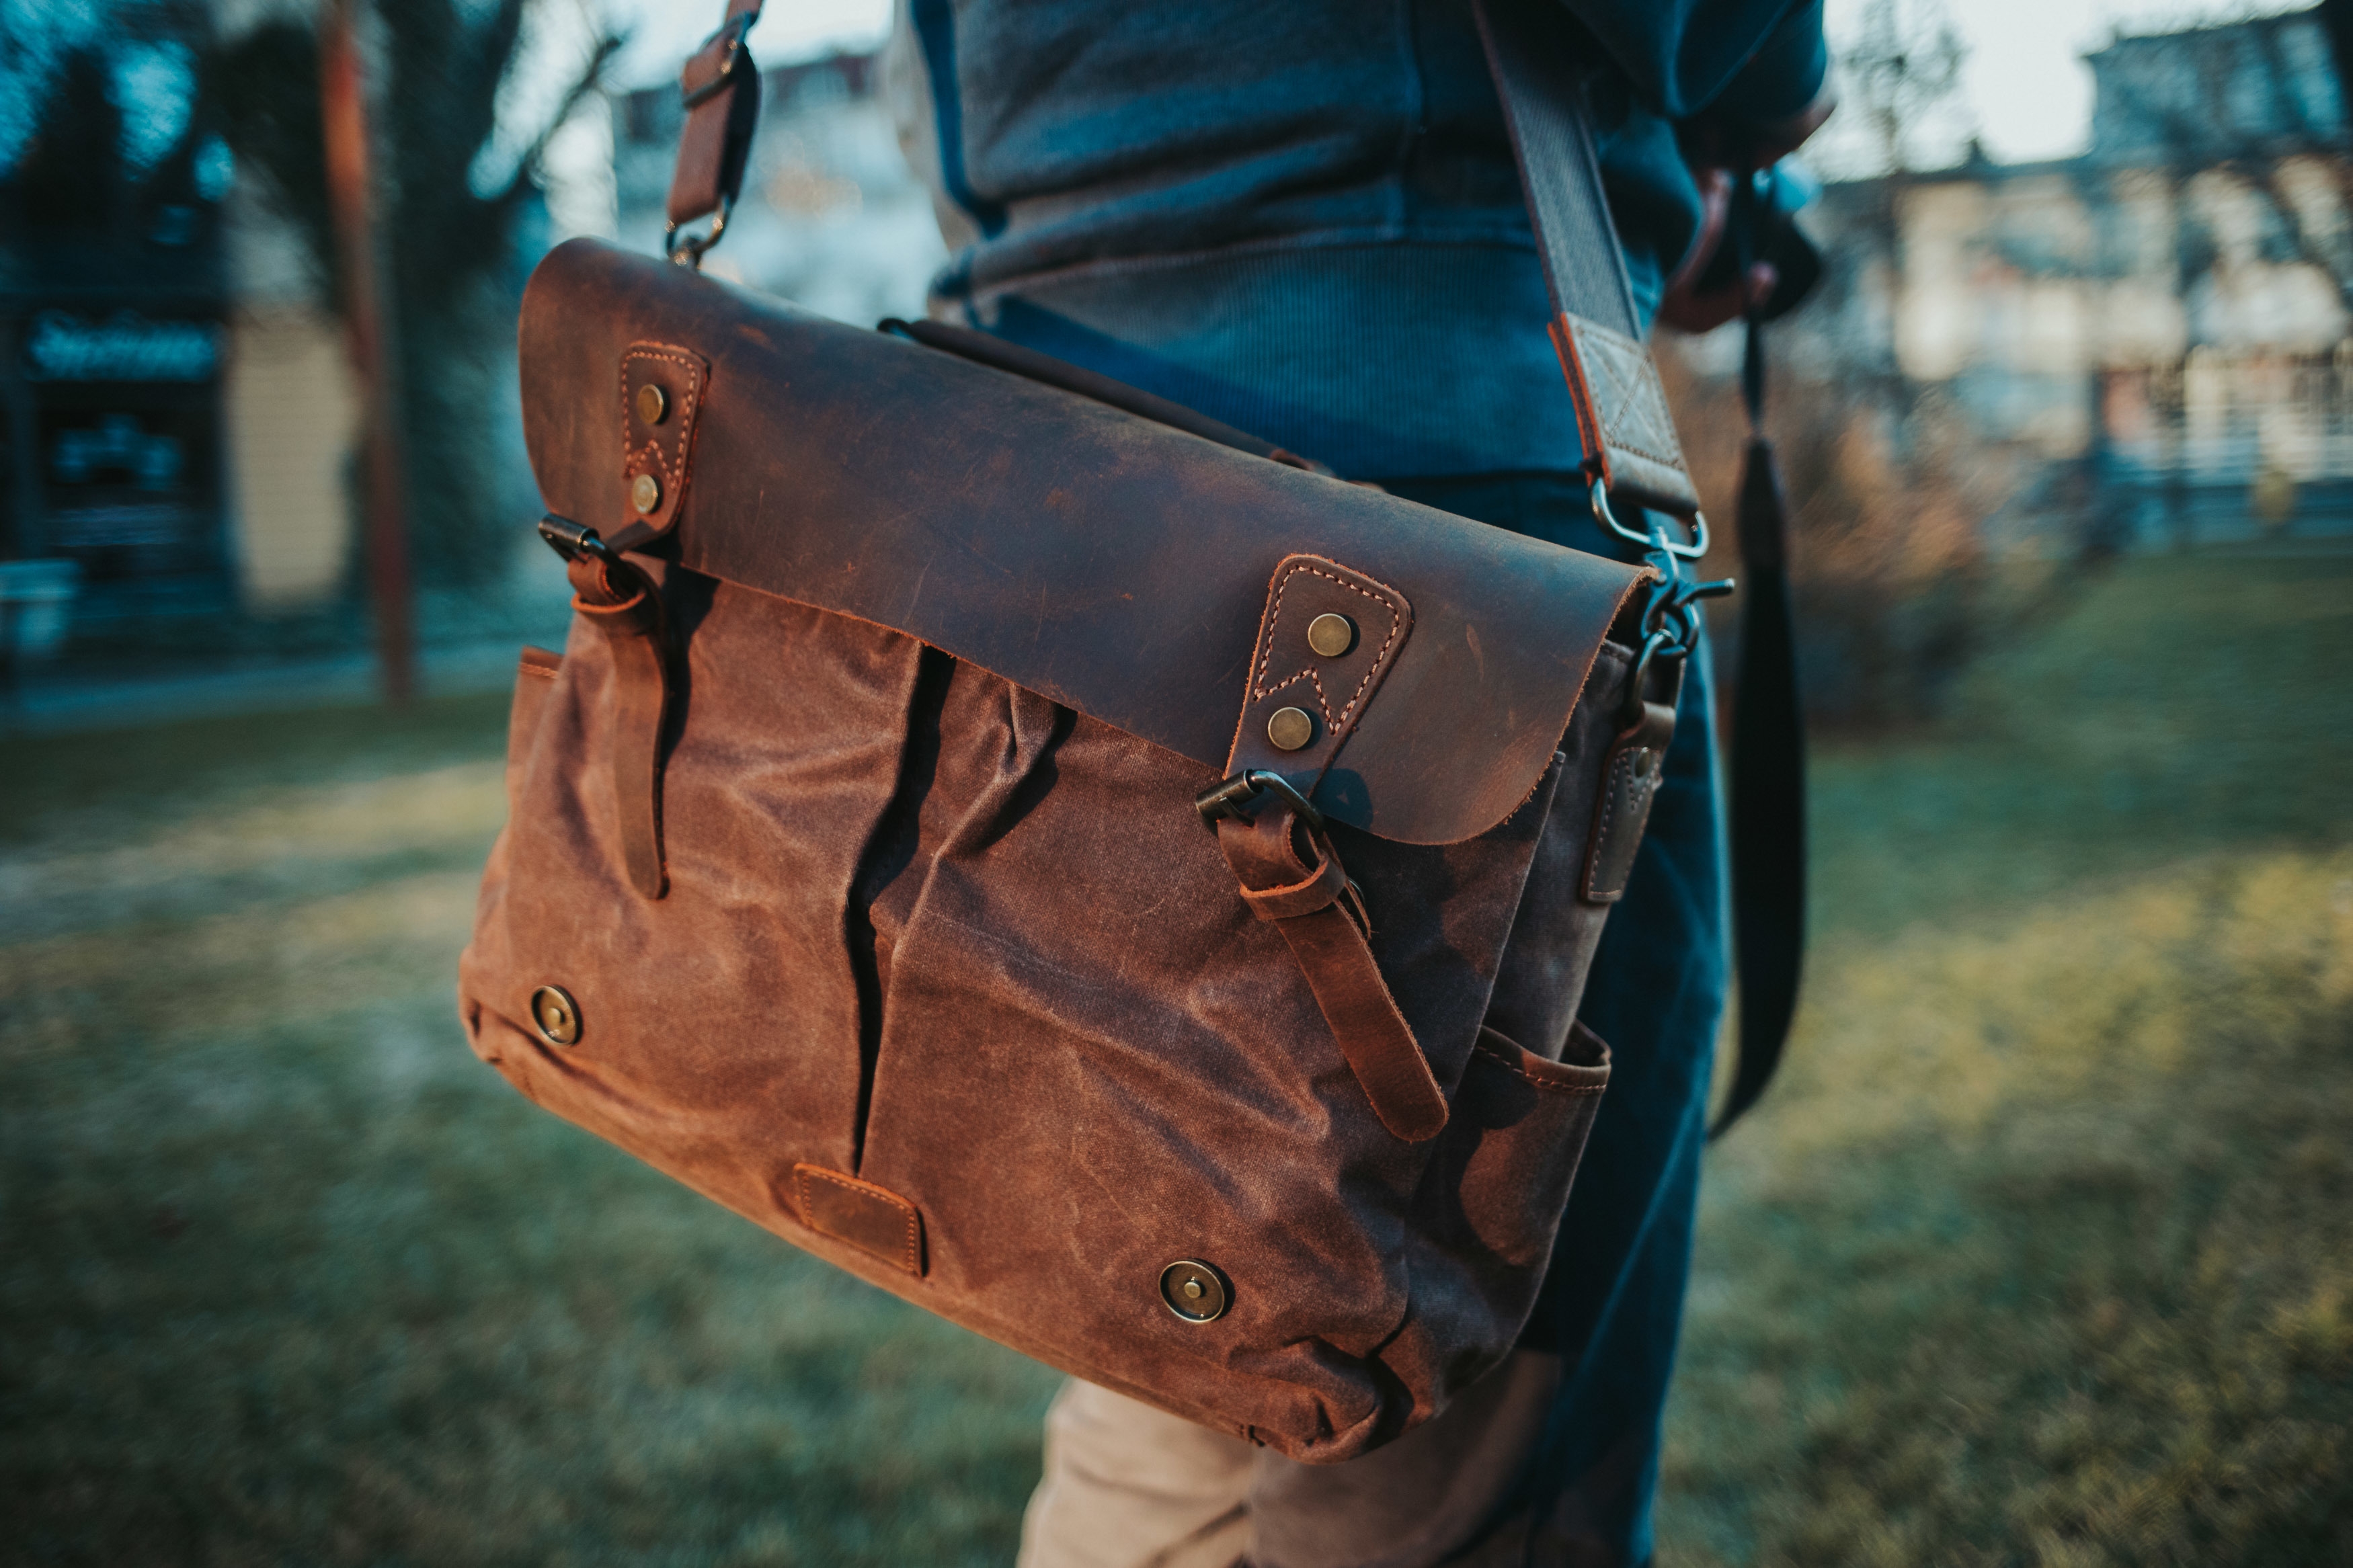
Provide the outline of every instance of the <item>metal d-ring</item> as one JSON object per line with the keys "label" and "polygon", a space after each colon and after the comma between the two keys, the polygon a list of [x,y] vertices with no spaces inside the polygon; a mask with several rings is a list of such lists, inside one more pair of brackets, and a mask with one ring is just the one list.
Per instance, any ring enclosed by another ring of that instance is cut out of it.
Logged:
{"label": "metal d-ring", "polygon": [[734,197],[723,195],[712,226],[707,235],[680,235],[680,225],[672,223],[666,227],[663,242],[664,254],[670,261],[700,270],[702,256],[721,240],[732,211]]}
{"label": "metal d-ring", "polygon": [[1704,513],[1694,510],[1690,521],[1694,537],[1690,543],[1680,542],[1668,536],[1663,528],[1656,526],[1648,533],[1634,531],[1618,520],[1609,503],[1606,480],[1598,477],[1591,481],[1589,499],[1594,517],[1605,529],[1622,540],[1652,550],[1662,550],[1675,558],[1698,561],[1710,549],[1710,534]]}

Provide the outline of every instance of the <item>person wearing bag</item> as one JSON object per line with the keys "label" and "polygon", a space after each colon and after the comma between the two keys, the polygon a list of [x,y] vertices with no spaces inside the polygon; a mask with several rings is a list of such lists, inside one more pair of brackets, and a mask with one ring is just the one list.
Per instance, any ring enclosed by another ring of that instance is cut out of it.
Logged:
{"label": "person wearing bag", "polygon": [[[929,182],[954,258],[934,283],[931,314],[1117,378],[1408,499],[1587,552],[1635,556],[1595,521],[1577,416],[1541,325],[1553,312],[1471,0],[902,1],[884,72],[908,155]],[[1024,1568],[1415,1568],[1441,1563],[1635,1564],[1650,1561],[1662,1418],[1687,1274],[1715,1039],[1727,995],[1722,793],[1713,752],[1706,659],[1693,659],[1635,868],[1601,941],[1579,1015],[1616,1061],[1533,1315],[1511,1358],[1425,1425],[1356,1460],[1307,1466],[1087,1383],[1071,1381],[1048,1416],[1046,1470],[1025,1520]],[[1781,281],[1767,264],[1715,266],[1735,185],[1802,143],[1829,111],[1820,0],[1560,0],[1544,22],[1583,78],[1602,175],[1638,316],[1699,331],[1760,306]]]}

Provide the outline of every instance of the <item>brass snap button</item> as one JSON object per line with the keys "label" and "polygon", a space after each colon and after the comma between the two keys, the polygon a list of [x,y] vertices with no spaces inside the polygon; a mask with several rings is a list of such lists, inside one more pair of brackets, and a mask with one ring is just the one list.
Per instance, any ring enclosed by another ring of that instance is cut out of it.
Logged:
{"label": "brass snap button", "polygon": [[1222,1316],[1229,1305],[1230,1293],[1223,1275],[1210,1264],[1196,1259],[1181,1259],[1166,1265],[1160,1277],[1159,1289],[1164,1302],[1176,1316],[1187,1322],[1207,1323]]}
{"label": "brass snap button", "polygon": [[1266,731],[1271,743],[1281,751],[1294,752],[1305,747],[1314,738],[1315,722],[1312,716],[1298,707],[1285,707],[1276,710],[1269,719]]}
{"label": "brass snap button", "polygon": [[636,409],[640,421],[648,426],[659,426],[666,419],[669,410],[669,399],[663,389],[655,384],[648,383],[640,386],[636,395]]}
{"label": "brass snap button", "polygon": [[533,1021],[540,1032],[551,1044],[569,1046],[577,1041],[581,1033],[579,1011],[572,996],[561,987],[547,985],[533,991],[529,1006]]}
{"label": "brass snap button", "polygon": [[1357,629],[1350,617],[1335,613],[1324,613],[1314,618],[1307,630],[1307,639],[1312,651],[1322,657],[1335,658],[1345,654],[1354,647]]}
{"label": "brass snap button", "polygon": [[650,472],[638,474],[631,485],[630,499],[635,510],[641,514],[650,514],[659,508],[662,498],[662,489],[659,479]]}

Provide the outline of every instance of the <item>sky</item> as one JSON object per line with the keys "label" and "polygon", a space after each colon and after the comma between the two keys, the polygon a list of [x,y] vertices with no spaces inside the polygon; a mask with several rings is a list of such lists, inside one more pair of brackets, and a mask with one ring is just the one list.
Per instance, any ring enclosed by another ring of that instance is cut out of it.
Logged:
{"label": "sky", "polygon": [[[2016,162],[2063,156],[2080,149],[2089,128],[2090,79],[2078,57],[2119,31],[2151,32],[2220,17],[2302,8],[2309,0],[1906,0],[1912,5],[1940,5],[1968,47],[1963,89],[1943,151],[1951,155],[1972,132],[1998,161]],[[501,104],[507,134],[478,167],[478,184],[496,183],[537,129],[600,17],[631,37],[614,75],[626,87],[649,86],[670,79],[722,9],[715,0],[549,0],[533,8],[524,68],[511,78]],[[105,0],[0,0],[0,168],[11,164],[27,134],[46,72],[62,48],[102,32]],[[752,35],[754,52],[764,63],[777,64],[839,48],[871,47],[889,27],[892,0],[772,0]],[[170,51],[133,50],[117,64],[134,163],[167,146],[185,117],[179,105],[188,79],[186,62]],[[1834,121],[1812,153],[1826,174],[1857,173],[1862,154]],[[1833,46],[1852,32],[1869,0],[1826,0]],[[596,156],[599,148],[570,148],[575,158]]]}
{"label": "sky", "polygon": [[[1943,9],[1968,47],[1957,119],[1976,132],[1989,153],[1999,161],[2021,162],[2063,156],[2080,150],[2087,134],[2091,103],[2091,78],[2077,58],[2118,31],[2146,33],[2228,16],[2303,9],[2310,0],[1943,0]],[[771,0],[751,37],[756,57],[777,63],[839,47],[868,47],[888,30],[891,0]],[[673,76],[679,61],[706,35],[720,6],[702,0],[609,0],[608,15],[634,33],[632,48],[618,64],[621,79],[633,86],[650,85]],[[1835,48],[1852,30],[1868,0],[1828,0],[1827,18]],[[1855,155],[1832,142],[1820,161],[1834,165]]]}
{"label": "sky", "polygon": [[[2307,8],[2311,0],[1945,0],[1942,8],[1967,48],[1950,154],[1973,132],[1997,162],[2018,163],[2067,156],[2082,151],[2088,136],[2093,81],[2079,57],[2105,44],[2114,35],[2157,33],[2201,23]],[[1834,52],[1854,30],[1869,0],[1827,0],[1826,19]],[[1815,157],[1831,174],[1854,154],[1826,132],[1826,144]]]}

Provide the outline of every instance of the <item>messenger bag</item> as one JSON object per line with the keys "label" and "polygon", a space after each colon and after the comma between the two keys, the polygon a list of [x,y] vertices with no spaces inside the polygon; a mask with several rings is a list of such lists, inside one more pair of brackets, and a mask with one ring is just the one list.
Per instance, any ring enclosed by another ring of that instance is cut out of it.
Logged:
{"label": "messenger bag", "polygon": [[982,335],[928,321],[863,331],[700,275],[741,180],[759,83],[744,42],[757,0],[733,0],[723,27],[690,63],[669,261],[577,239],[551,251],[527,286],[519,342],[528,454],[576,596],[566,649],[524,652],[511,714],[507,825],[491,853],[459,990],[472,1047],[528,1097],[810,1252],[935,1313],[1087,1380],[1310,1461],[1348,1459],[1427,1419],[1509,1352],[1531,1309],[1609,1067],[1607,1047],[1575,1021],[1596,940],[1633,866],[1697,630],[1699,510],[1610,231],[1576,83],[1532,10],[1499,0],[1481,14],[1557,308],[1551,328],[1578,406],[1597,514],[1643,547],[1639,564],[1557,547],[1355,485],[1187,409]]}

